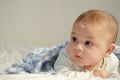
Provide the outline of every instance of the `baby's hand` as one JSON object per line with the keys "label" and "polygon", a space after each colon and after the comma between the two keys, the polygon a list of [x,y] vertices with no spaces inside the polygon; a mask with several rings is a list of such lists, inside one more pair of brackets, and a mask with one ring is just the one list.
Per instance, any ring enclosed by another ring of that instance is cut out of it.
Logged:
{"label": "baby's hand", "polygon": [[107,78],[108,75],[107,74],[105,70],[95,70],[93,73],[94,76],[96,77]]}

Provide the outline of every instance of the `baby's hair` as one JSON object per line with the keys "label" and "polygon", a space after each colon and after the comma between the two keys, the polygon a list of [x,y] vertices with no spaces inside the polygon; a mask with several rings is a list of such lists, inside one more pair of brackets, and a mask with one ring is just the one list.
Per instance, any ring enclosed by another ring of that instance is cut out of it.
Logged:
{"label": "baby's hair", "polygon": [[104,29],[109,32],[109,33],[111,36],[110,43],[115,43],[116,41],[117,36],[118,32],[118,24],[115,18],[110,14],[109,14],[106,12],[99,10],[92,10],[85,12],[79,16],[76,20],[74,24],[78,22],[80,22],[86,24],[92,23],[93,24],[101,24],[105,27],[102,29]]}

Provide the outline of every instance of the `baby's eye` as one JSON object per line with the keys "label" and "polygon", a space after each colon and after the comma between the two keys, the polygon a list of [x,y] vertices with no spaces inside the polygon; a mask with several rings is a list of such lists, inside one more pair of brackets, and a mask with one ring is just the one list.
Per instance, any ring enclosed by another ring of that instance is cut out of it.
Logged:
{"label": "baby's eye", "polygon": [[85,45],[91,46],[93,44],[89,41],[87,41],[86,40]]}
{"label": "baby's eye", "polygon": [[75,42],[77,42],[77,38],[76,37],[72,37],[72,41]]}

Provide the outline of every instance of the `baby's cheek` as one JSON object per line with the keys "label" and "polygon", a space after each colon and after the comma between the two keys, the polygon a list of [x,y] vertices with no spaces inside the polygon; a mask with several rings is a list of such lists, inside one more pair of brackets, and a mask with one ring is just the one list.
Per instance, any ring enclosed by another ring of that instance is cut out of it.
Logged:
{"label": "baby's cheek", "polygon": [[68,54],[74,53],[71,51],[73,51],[71,47],[69,45],[67,49]]}
{"label": "baby's cheek", "polygon": [[67,50],[67,54],[70,56],[72,52],[70,48],[68,46]]}
{"label": "baby's cheek", "polygon": [[92,64],[96,63],[97,59],[97,56],[91,54],[87,54],[85,55],[84,56],[85,60],[89,63]]}

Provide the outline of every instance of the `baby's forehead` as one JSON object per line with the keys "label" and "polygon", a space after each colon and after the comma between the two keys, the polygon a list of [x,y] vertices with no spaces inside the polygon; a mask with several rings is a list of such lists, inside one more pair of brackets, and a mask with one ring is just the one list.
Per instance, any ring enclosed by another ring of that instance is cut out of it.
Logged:
{"label": "baby's forehead", "polygon": [[90,31],[88,30],[93,30],[98,31],[98,32],[102,30],[102,31],[109,30],[107,29],[108,27],[107,26],[101,23],[89,23],[81,22],[77,22],[73,25],[73,29],[74,27],[78,27],[78,29],[84,29]]}
{"label": "baby's forehead", "polygon": [[108,30],[104,25],[97,24],[87,23],[89,24],[80,23],[76,23],[73,27],[73,31],[75,29],[74,33],[76,31],[80,32],[78,31],[85,32],[82,34],[91,34],[91,36],[94,35],[92,36],[96,36],[100,38],[101,38],[105,37],[104,38],[110,35],[109,31]]}

